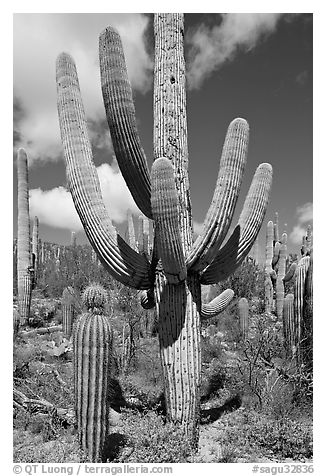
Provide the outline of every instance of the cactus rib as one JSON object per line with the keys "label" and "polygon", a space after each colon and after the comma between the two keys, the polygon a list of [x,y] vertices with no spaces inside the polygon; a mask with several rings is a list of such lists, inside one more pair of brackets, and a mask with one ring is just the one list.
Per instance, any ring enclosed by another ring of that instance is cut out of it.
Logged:
{"label": "cactus rib", "polygon": [[202,271],[205,267],[209,265],[223,241],[230,226],[232,218],[240,190],[244,170],[246,163],[249,138],[249,126],[246,120],[237,117],[230,124],[226,136],[222,154],[219,172],[213,198],[205,219],[203,231],[199,236],[191,249],[187,259],[187,268],[193,270]]}
{"label": "cactus rib", "polygon": [[88,137],[86,120],[80,92],[75,63],[70,55],[63,53],[57,58],[57,75],[58,107],[59,118],[62,142],[64,147],[64,152],[68,182],[75,206],[87,236],[98,255],[102,263],[117,280],[126,285],[138,289],[148,289],[151,285],[148,272],[149,264],[145,257],[138,254],[118,235],[111,221],[103,202],[98,178],[92,158],[91,146]]}
{"label": "cactus rib", "polygon": [[148,218],[152,218],[151,207],[151,189],[150,176],[145,155],[141,145],[137,129],[135,113],[131,87],[128,77],[124,54],[120,36],[114,28],[108,27],[101,34],[99,40],[99,51],[102,93],[109,127],[115,153],[121,172],[132,195],[138,207]]}
{"label": "cactus rib", "polygon": [[225,279],[239,266],[250,250],[256,238],[264,218],[266,212],[272,180],[272,165],[265,163],[258,166],[254,176],[241,213],[238,224],[227,242],[218,252],[211,264],[205,269],[201,275],[200,280],[202,284],[214,284]]}

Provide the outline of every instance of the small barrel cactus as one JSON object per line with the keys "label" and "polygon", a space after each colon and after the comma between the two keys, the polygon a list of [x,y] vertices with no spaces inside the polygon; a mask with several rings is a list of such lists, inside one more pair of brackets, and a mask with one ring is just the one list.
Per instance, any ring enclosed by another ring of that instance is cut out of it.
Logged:
{"label": "small barrel cactus", "polygon": [[92,284],[85,289],[82,295],[82,302],[85,307],[90,311],[100,313],[104,313],[106,305],[108,301],[108,294],[106,290],[100,285]]}
{"label": "small barrel cactus", "polygon": [[101,462],[103,458],[103,451],[106,438],[108,434],[109,416],[109,408],[108,399],[112,349],[112,336],[109,321],[105,311],[108,295],[104,288],[98,285],[92,285],[85,289],[82,298],[87,310],[76,322],[73,332],[75,403],[76,416],[80,443],[82,448],[88,455],[91,462]]}

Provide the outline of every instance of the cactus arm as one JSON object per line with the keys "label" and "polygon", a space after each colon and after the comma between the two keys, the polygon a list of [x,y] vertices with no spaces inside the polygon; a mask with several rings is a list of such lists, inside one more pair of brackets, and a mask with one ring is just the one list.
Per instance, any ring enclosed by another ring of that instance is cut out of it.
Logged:
{"label": "cactus arm", "polygon": [[296,267],[297,269],[297,265],[294,261],[290,266],[288,270],[283,279],[284,282],[286,282],[290,281],[293,277],[295,273]]}
{"label": "cactus arm", "polygon": [[203,320],[214,317],[224,311],[234,297],[234,291],[230,289],[226,289],[226,290],[216,297],[208,304],[202,304],[200,314],[201,320]]}
{"label": "cactus arm", "polygon": [[175,183],[173,166],[169,159],[163,158],[159,158],[154,161],[152,168],[152,196],[151,200],[152,210],[155,226],[155,234],[157,241],[158,254],[162,262],[162,265],[167,279],[170,284],[176,284],[185,280],[187,274],[179,224],[178,199]]}
{"label": "cactus arm", "polygon": [[279,223],[278,212],[275,212],[275,216],[274,229],[274,241],[277,242],[279,241]]}
{"label": "cactus arm", "polygon": [[39,221],[37,216],[35,216],[33,224],[32,239],[32,251],[34,262],[34,267],[33,265],[34,270],[33,283],[33,287],[35,287],[37,280],[37,275],[39,259],[38,253],[39,255]]}
{"label": "cactus arm", "polygon": [[274,228],[273,223],[274,222],[270,221],[267,223],[266,236],[266,255],[265,270],[269,275],[272,269],[273,248],[273,242]]}
{"label": "cactus arm", "polygon": [[138,289],[147,289],[151,287],[149,276],[149,264],[145,257],[138,254],[118,235],[111,221],[103,202],[98,178],[92,158],[91,147],[88,136],[86,120],[80,92],[76,68],[73,60],[70,55],[63,53],[57,59],[57,83],[59,120],[69,186],[75,206],[87,236],[90,242],[97,253],[101,262],[111,275],[123,284]]}
{"label": "cactus arm", "polygon": [[102,91],[106,114],[111,136],[115,153],[121,172],[132,195],[138,207],[148,218],[152,218],[151,207],[151,191],[150,176],[144,151],[141,146],[136,124],[135,109],[132,96],[132,90],[128,77],[124,54],[120,36],[114,28],[108,27],[101,33],[99,41],[99,49]]}
{"label": "cactus arm", "polygon": [[146,291],[145,290],[141,292],[140,302],[142,307],[147,310],[154,308],[156,304],[154,290],[153,288]]}
{"label": "cactus arm", "polygon": [[280,250],[281,244],[280,242],[275,242],[275,244],[273,248],[273,252],[272,265],[273,267],[278,263]]}
{"label": "cactus arm", "polygon": [[241,263],[249,252],[257,236],[266,212],[272,181],[272,168],[270,164],[264,163],[259,166],[256,171],[249,190],[237,225],[231,236],[224,246],[220,249],[212,262],[203,272],[200,277],[201,284],[214,284],[227,278]]}
{"label": "cactus arm", "polygon": [[220,168],[212,201],[204,222],[203,232],[201,233],[192,247],[186,261],[188,269],[200,271],[209,265],[223,241],[230,226],[240,189],[246,161],[249,137],[249,125],[244,119],[238,118],[231,122],[227,132],[221,159]]}

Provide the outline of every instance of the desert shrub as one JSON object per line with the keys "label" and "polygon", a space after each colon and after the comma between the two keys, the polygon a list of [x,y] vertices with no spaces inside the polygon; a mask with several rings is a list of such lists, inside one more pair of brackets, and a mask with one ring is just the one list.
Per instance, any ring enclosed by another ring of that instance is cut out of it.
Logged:
{"label": "desert shrub", "polygon": [[290,458],[294,460],[304,460],[312,457],[312,425],[310,421],[306,422],[302,420],[293,420],[287,417],[276,419],[270,418],[264,413],[251,410],[238,412],[236,416],[230,415],[228,419],[228,425],[218,441],[223,447],[226,446],[232,454],[232,458],[240,458],[247,457],[251,454],[256,453],[257,457],[272,456],[282,460],[286,458]]}
{"label": "desert shrub", "polygon": [[41,327],[45,326],[47,322],[51,320],[55,317],[57,310],[59,306],[59,302],[54,299],[35,299],[33,295],[33,298],[31,304],[30,317],[28,323],[31,327]]}
{"label": "desert shrub", "polygon": [[[127,436],[127,440],[121,447],[113,462],[126,463],[185,463],[191,454],[191,449],[179,427],[170,423],[165,423],[163,417],[157,414],[153,411],[149,411],[145,415],[134,411],[127,410],[123,412],[123,416],[121,424],[123,433]],[[127,447],[129,451],[124,451],[123,447]]]}
{"label": "desert shrub", "polygon": [[36,461],[39,463],[72,463],[83,462],[87,461],[86,456],[80,448],[78,442],[78,438],[76,434],[71,434],[70,430],[62,431],[60,435],[60,439],[50,440],[45,441],[41,433],[32,433],[29,431],[24,431],[21,429],[14,429],[14,439],[13,437],[14,448],[13,461],[16,463],[35,463]]}
{"label": "desert shrub", "polygon": [[312,430],[311,425],[304,422],[294,421],[287,417],[283,416],[282,418],[270,420],[264,418],[260,418],[255,421],[254,425],[250,425],[247,432],[248,439],[252,444],[257,445],[262,449],[270,451],[280,459],[289,458],[296,460],[311,458],[313,453],[312,442]]}
{"label": "desert shrub", "polygon": [[146,339],[140,339],[139,345],[137,349],[137,359],[130,368],[126,375],[121,379],[121,383],[124,393],[135,395],[143,404],[145,408],[151,408],[154,404],[158,402],[163,391],[163,376],[159,352],[159,346],[157,338],[148,338]]}

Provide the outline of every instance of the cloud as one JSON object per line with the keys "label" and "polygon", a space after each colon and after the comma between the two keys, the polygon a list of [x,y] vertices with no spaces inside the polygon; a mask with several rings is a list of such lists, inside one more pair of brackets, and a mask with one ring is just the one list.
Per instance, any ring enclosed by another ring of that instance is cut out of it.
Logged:
{"label": "cloud", "polygon": [[[30,216],[38,216],[40,223],[53,227],[78,231],[82,229],[82,225],[76,212],[70,192],[63,187],[60,186],[53,189],[44,191],[39,188],[30,190]],[[134,214],[138,216],[141,212],[135,204],[129,190],[115,161],[111,166],[107,164],[102,164],[97,168],[103,199],[111,219],[117,223],[121,223],[126,220],[128,208]]]}
{"label": "cloud", "polygon": [[150,87],[152,64],[146,48],[145,33],[150,19],[143,14],[59,14],[33,13],[31,14],[14,14],[14,93],[15,101],[23,111],[22,117],[14,117],[14,125],[16,146],[26,147],[31,161],[57,159],[62,152],[57,114],[55,72],[55,63],[57,55],[63,51],[70,52],[76,61],[84,104],[87,116],[95,125],[105,120],[105,112],[102,102],[98,61],[98,35],[108,25],[115,26],[121,34],[130,81],[134,90],[145,92]]}
{"label": "cloud", "polygon": [[302,243],[302,237],[306,235],[307,228],[308,224],[312,225],[313,217],[313,205],[311,202],[307,202],[307,203],[303,205],[298,207],[296,211],[297,220],[297,224],[293,228],[289,236],[289,238],[294,244],[298,245]]}
{"label": "cloud", "polygon": [[248,51],[254,48],[263,38],[272,33],[275,29],[279,20],[283,14],[275,13],[232,13],[221,15],[222,19],[220,24],[209,27],[203,24],[193,28],[186,36],[186,42],[190,45],[188,73],[187,73],[188,85],[190,89],[196,89],[200,87],[203,81],[207,78],[227,60],[232,60],[238,49]]}

